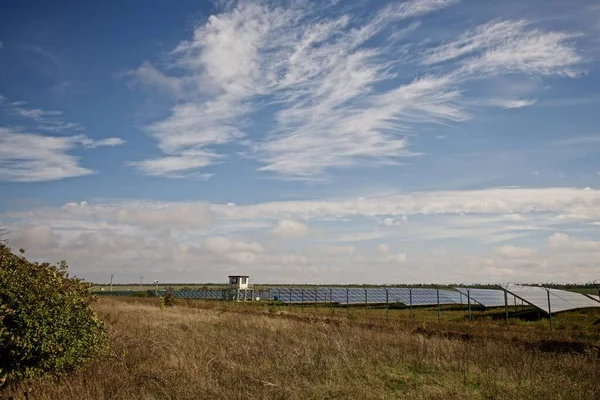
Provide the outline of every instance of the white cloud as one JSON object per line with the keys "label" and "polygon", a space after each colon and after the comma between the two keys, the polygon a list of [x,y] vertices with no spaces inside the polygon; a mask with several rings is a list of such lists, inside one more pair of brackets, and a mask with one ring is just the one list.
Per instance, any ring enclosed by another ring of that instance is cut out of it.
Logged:
{"label": "white cloud", "polygon": [[94,171],[80,166],[77,157],[68,154],[79,146],[92,148],[102,146],[114,146],[124,143],[121,139],[113,138],[94,140],[81,135],[66,137],[52,137],[33,133],[17,132],[7,128],[0,127],[0,181],[30,182],[41,181],[47,181],[93,174]]}
{"label": "white cloud", "polygon": [[391,255],[386,257],[385,261],[389,263],[394,263],[403,264],[407,262],[408,258],[406,254],[402,253],[398,253],[398,254]]}
{"label": "white cloud", "polygon": [[581,239],[562,233],[556,233],[548,237],[547,243],[549,247],[557,249],[569,249],[585,251],[600,251],[600,241]]}
{"label": "white cloud", "polygon": [[378,245],[378,251],[382,254],[387,254],[389,251],[389,246],[386,244],[383,243]]}
{"label": "white cloud", "polygon": [[131,78],[133,84],[147,85],[156,88],[173,96],[176,98],[184,97],[183,82],[180,78],[170,77],[164,74],[149,62],[144,62],[141,66],[134,70],[128,71],[121,75]]}
{"label": "white cloud", "polygon": [[534,105],[538,101],[535,99],[503,99],[497,98],[499,99],[491,99],[485,103],[490,106],[499,107],[505,109],[515,109],[527,107]]}
{"label": "white cloud", "polygon": [[560,32],[545,32],[535,29],[526,30],[531,23],[525,20],[509,21],[492,21],[467,32],[454,41],[440,46],[430,51],[423,61],[427,65],[456,60],[462,60],[459,73],[472,74],[476,73],[495,74],[506,72],[518,72],[545,76],[554,75],[560,75],[572,77],[578,75],[577,67],[583,60],[568,42],[577,35]]}
{"label": "white cloud", "polygon": [[[390,280],[405,282],[493,282],[515,280],[583,281],[592,279],[600,265],[589,253],[600,253],[600,241],[559,232],[548,237],[546,246],[540,236],[547,228],[557,232],[586,228],[588,233],[595,234],[589,227],[600,218],[600,191],[589,189],[557,188],[539,189],[505,188],[470,191],[434,192],[383,196],[361,200],[354,194],[348,200],[294,201],[238,205],[179,202],[175,203],[128,200],[85,203],[70,203],[60,207],[42,207],[2,213],[0,217],[8,229],[13,245],[25,247],[28,253],[41,259],[57,260],[66,259],[72,264],[74,273],[98,280],[109,275],[111,269],[133,281],[141,276],[156,276],[162,280],[222,281],[228,273],[247,272],[261,282],[370,282],[383,283]],[[279,221],[289,219],[302,224],[306,220],[319,220],[318,226],[328,233],[316,239],[298,237],[291,243],[267,240],[263,244],[258,238],[267,238]],[[340,242],[344,235],[369,233],[356,228],[369,224],[387,238],[371,244],[357,242],[350,245]],[[400,226],[382,226],[377,223],[384,217],[399,218],[404,215],[415,215]],[[523,247],[514,237],[531,233],[526,242],[537,240],[539,246]],[[410,249],[410,256],[395,249],[399,246]],[[454,246],[455,238],[460,238],[461,246]],[[500,244],[493,240],[515,241]]]}
{"label": "white cloud", "polygon": [[107,147],[113,147],[123,145],[127,142],[120,138],[113,137],[109,138],[101,139],[98,140],[83,136],[77,136],[73,138],[80,143],[84,147],[88,148]]}
{"label": "white cloud", "polygon": [[354,255],[357,249],[353,246],[346,246],[324,245],[320,245],[312,248],[311,247],[310,254],[325,257],[346,257]]}
{"label": "white cloud", "polygon": [[360,242],[372,240],[381,238],[386,235],[382,232],[378,231],[365,231],[363,232],[352,232],[337,234],[333,240],[337,242]]}
{"label": "white cloud", "polygon": [[92,170],[79,166],[78,158],[69,154],[76,146],[77,142],[71,137],[51,137],[42,135],[16,132],[0,127],[0,181],[6,181],[25,182],[46,181],[93,174]]}
{"label": "white cloud", "polygon": [[273,236],[281,238],[295,238],[304,237],[308,236],[309,229],[307,225],[301,222],[293,220],[287,219],[283,219],[278,221],[276,225],[271,232]]}
{"label": "white cloud", "polygon": [[392,3],[381,13],[391,19],[402,19],[412,17],[421,16],[458,3],[458,0],[411,0],[400,3]]}
{"label": "white cloud", "polygon": [[365,22],[350,14],[328,19],[318,15],[315,5],[308,7],[303,2],[293,2],[287,9],[258,2],[242,2],[208,18],[207,23],[196,28],[192,39],[181,43],[173,52],[177,65],[186,73],[176,82],[144,63],[140,71],[155,84],[179,88],[181,83],[194,100],[175,106],[170,116],[148,128],[165,154],[165,160],[146,160],[133,164],[146,173],[169,176],[176,171],[181,176],[220,161],[214,146],[237,142],[244,136],[243,130],[246,119],[261,107],[262,98],[279,107],[274,116],[277,122],[265,142],[253,143],[251,155],[266,165],[261,168],[292,179],[315,180],[328,168],[354,166],[357,162],[390,163],[394,158],[413,155],[405,149],[407,140],[393,136],[391,131],[399,129],[412,120],[433,122],[466,119],[466,114],[453,105],[459,93],[445,86],[444,78],[424,77],[381,96],[370,95],[373,84],[391,78],[380,58],[388,52],[382,48],[367,48],[364,43],[395,21],[425,14],[456,3],[452,1],[432,0],[416,0],[386,7]]}
{"label": "white cloud", "polygon": [[495,253],[503,257],[510,259],[514,259],[527,258],[537,254],[537,250],[535,249],[520,247],[509,245],[503,246],[498,246],[493,249]]}
{"label": "white cloud", "polygon": [[204,240],[204,245],[208,250],[218,254],[227,254],[233,252],[237,252],[260,253],[264,252],[264,248],[257,242],[249,241],[237,240],[225,237],[210,237]]}
{"label": "white cloud", "polygon": [[24,119],[30,120],[36,123],[35,129],[39,130],[61,134],[75,133],[85,131],[84,127],[76,123],[64,121],[62,118],[64,112],[56,110],[44,110],[37,108],[26,108],[27,102],[24,101],[10,102],[7,106],[8,111],[13,114]]}
{"label": "white cloud", "polygon": [[[454,0],[413,0],[386,5],[366,16],[349,9],[332,17],[321,11],[325,5],[295,1],[285,4],[251,1],[231,2],[196,28],[191,38],[180,43],[169,55],[174,59],[166,73],[146,62],[131,74],[137,80],[173,93],[179,102],[167,117],[147,127],[147,131],[157,139],[162,157],[130,163],[146,174],[178,178],[196,174],[202,169],[224,161],[225,145],[241,147],[243,154],[259,161],[262,165],[259,169],[285,179],[323,181],[332,169],[367,165],[396,164],[401,158],[416,156],[404,134],[420,124],[451,124],[471,119],[474,104],[482,103],[507,109],[532,106],[535,99],[505,99],[490,92],[491,100],[466,99],[463,94],[466,85],[473,80],[504,74],[575,77],[583,60],[575,49],[575,34],[534,29],[528,20],[495,20],[468,31],[452,41],[427,50],[425,41],[410,42],[406,37],[421,26],[420,21],[405,25],[407,19],[425,15],[455,4]],[[426,65],[444,64],[428,75],[408,72],[420,61]],[[253,127],[256,118],[260,123],[259,133]],[[415,54],[425,54],[421,61],[415,58]],[[388,40],[379,40],[384,31]],[[270,128],[262,128],[264,120]]]}

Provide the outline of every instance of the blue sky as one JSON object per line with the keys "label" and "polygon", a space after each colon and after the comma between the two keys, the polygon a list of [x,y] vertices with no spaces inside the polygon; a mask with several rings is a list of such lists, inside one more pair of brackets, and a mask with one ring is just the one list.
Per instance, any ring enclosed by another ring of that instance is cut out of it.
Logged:
{"label": "blue sky", "polygon": [[3,2],[0,17],[0,222],[7,228],[13,247],[23,247],[35,259],[68,260],[75,275],[102,282],[113,272],[120,282],[136,281],[140,275],[164,281],[219,281],[232,272],[248,273],[261,282],[491,282],[588,281],[596,279],[600,249],[600,137],[597,112],[600,105],[600,7],[593,1],[527,1],[414,0],[331,2],[288,1],[142,2]]}

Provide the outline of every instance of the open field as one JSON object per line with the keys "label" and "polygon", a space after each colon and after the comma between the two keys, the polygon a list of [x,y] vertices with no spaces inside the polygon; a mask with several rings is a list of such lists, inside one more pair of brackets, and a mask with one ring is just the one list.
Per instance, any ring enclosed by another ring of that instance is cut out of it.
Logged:
{"label": "open field", "polygon": [[332,398],[490,399],[541,398],[564,399],[600,399],[600,371],[597,367],[600,345],[600,326],[592,323],[600,317],[597,312],[564,313],[556,316],[555,322],[565,326],[550,333],[545,320],[530,322],[511,321],[511,326],[484,313],[473,323],[465,322],[464,311],[446,310],[440,323],[430,317],[436,311],[429,309],[415,309],[414,320],[407,316],[406,310],[392,310],[398,317],[386,321],[383,310],[351,310],[350,319],[344,310],[332,310],[327,308],[305,309],[203,301],[187,301],[178,306],[161,310],[156,299],[141,299],[104,297],[94,306],[102,317],[108,316],[111,350],[85,369],[66,376],[59,382],[50,379],[26,384],[15,390],[15,395],[31,387],[30,399],[184,399],[279,398],[283,399]]}

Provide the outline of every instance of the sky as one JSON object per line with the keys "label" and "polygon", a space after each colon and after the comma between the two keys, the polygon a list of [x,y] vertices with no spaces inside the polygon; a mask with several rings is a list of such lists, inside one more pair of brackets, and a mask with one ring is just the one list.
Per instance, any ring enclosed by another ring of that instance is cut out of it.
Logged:
{"label": "sky", "polygon": [[142,275],[146,282],[225,282],[228,274],[249,274],[253,283],[432,283],[589,282],[600,278],[600,5],[595,0],[510,0],[306,1],[111,1],[104,2],[7,0],[0,5],[0,219],[13,249],[24,248],[29,258],[53,262],[67,260],[72,274],[96,282],[138,282]]}

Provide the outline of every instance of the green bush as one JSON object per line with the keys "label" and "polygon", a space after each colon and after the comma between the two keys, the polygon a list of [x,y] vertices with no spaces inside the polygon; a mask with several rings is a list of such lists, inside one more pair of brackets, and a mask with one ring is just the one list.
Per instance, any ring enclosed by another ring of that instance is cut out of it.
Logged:
{"label": "green bush", "polygon": [[0,245],[0,382],[12,383],[25,378],[35,377],[48,373],[59,374],[76,368],[107,347],[107,339],[104,325],[89,306],[96,299],[89,291],[90,286],[79,279],[68,277],[66,263],[62,262],[56,266],[45,263],[28,262],[21,249],[21,256],[13,254],[5,244]]}
{"label": "green bush", "polygon": [[161,307],[170,307],[176,305],[177,299],[172,290],[167,290],[167,291],[164,297],[162,298],[161,303]]}
{"label": "green bush", "polygon": [[134,291],[131,293],[132,297],[148,297],[148,293],[145,291]]}

